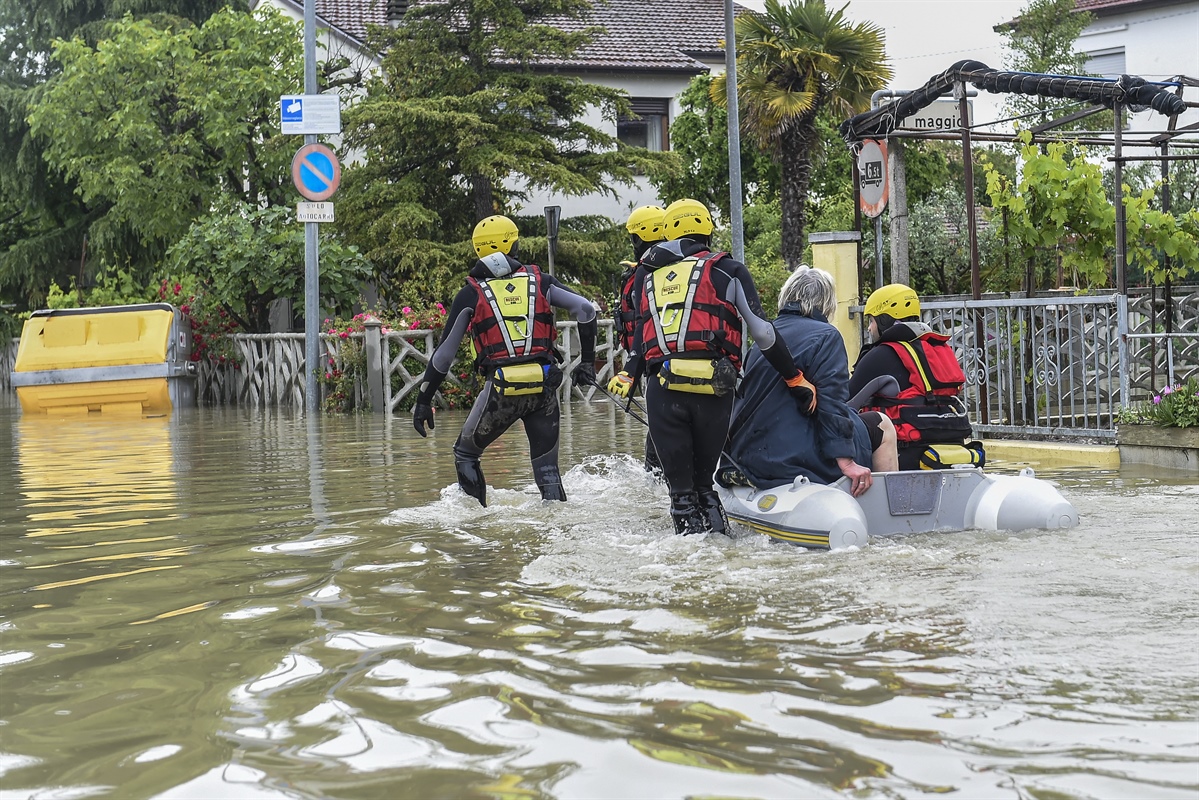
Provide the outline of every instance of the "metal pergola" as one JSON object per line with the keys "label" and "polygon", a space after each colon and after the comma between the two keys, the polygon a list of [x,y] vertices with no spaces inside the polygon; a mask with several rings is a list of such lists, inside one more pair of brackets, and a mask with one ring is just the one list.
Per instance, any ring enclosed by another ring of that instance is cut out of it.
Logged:
{"label": "metal pergola", "polygon": [[[1180,160],[1199,160],[1199,121],[1178,126],[1178,117],[1189,109],[1199,108],[1199,102],[1185,97],[1185,90],[1199,88],[1199,79],[1180,75],[1171,81],[1151,82],[1136,76],[1106,78],[1014,72],[993,69],[979,62],[966,59],[930,79],[924,86],[843,122],[839,131],[855,153],[865,139],[898,138],[962,141],[967,215],[970,244],[971,283],[974,300],[981,298],[981,276],[979,264],[971,146],[974,141],[1014,143],[1015,134],[985,130],[1017,118],[970,124],[967,103],[967,85],[994,93],[1017,93],[1077,101],[1079,107],[1066,115],[1028,128],[1034,143],[1062,141],[1113,148],[1115,195],[1116,239],[1114,271],[1119,292],[1127,295],[1127,233],[1122,193],[1123,165],[1136,161],[1159,161],[1162,172],[1161,208],[1170,211],[1169,162]],[[923,131],[901,128],[902,120],[948,94],[958,101],[962,127],[956,131]],[[1168,119],[1162,130],[1124,131],[1123,111],[1151,109]],[[1107,110],[1115,111],[1113,130],[1060,130],[1062,126]],[[1125,155],[1125,148],[1149,148],[1159,151],[1152,155]],[[1167,279],[1165,290],[1169,302],[1170,287]]]}

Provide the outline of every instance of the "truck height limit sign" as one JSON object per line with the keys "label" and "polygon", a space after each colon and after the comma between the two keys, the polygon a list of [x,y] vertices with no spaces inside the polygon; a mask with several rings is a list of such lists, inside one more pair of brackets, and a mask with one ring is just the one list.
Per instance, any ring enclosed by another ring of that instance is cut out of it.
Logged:
{"label": "truck height limit sign", "polygon": [[867,217],[874,218],[880,216],[887,204],[889,185],[887,163],[887,146],[885,141],[864,140],[857,156],[860,192],[860,208]]}

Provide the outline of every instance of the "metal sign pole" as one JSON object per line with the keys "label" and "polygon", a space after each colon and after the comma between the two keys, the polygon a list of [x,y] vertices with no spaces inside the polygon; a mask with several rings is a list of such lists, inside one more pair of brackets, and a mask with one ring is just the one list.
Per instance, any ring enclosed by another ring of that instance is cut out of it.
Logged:
{"label": "metal sign pole", "polygon": [[[305,366],[305,410],[310,413],[319,410],[320,402],[317,375],[320,360],[319,279],[319,257],[318,222],[305,222]],[[317,95],[315,48],[315,0],[304,0],[305,95]],[[305,144],[315,144],[318,140],[316,134],[305,134],[304,139]]]}
{"label": "metal sign pole", "polygon": [[735,260],[744,262],[744,241],[742,207],[742,180],[740,159],[739,106],[736,64],[735,21],[733,9],[733,0],[725,0],[726,54],[726,77],[728,120],[728,148],[730,201],[731,254]]}

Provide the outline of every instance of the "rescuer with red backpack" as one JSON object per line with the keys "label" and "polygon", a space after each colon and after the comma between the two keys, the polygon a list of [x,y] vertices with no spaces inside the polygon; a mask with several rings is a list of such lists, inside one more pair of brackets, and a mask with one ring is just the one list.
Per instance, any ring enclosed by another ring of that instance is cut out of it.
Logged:
{"label": "rescuer with red backpack", "polygon": [[864,309],[873,343],[862,351],[853,369],[849,387],[851,403],[863,411],[878,411],[890,418],[896,430],[900,470],[949,468],[958,463],[982,467],[986,459],[981,443],[970,440],[972,429],[960,395],[967,380],[948,338],[921,321],[919,298],[909,286],[897,283],[880,287],[869,296]]}

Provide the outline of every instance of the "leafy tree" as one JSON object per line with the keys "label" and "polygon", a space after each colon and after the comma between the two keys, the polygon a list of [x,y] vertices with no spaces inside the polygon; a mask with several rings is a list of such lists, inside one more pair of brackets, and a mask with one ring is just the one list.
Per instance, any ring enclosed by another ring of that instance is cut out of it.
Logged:
{"label": "leafy tree", "polygon": [[[958,186],[950,184],[934,190],[926,197],[913,205],[910,217],[910,235],[911,285],[920,294],[959,294],[969,292],[971,277],[969,231],[964,193]],[[996,229],[993,225],[983,225],[978,233],[980,261],[985,264],[993,263],[998,256]]]}
{"label": "leafy tree", "polygon": [[[712,100],[711,87],[714,78],[709,75],[697,75],[679,97],[681,112],[671,125],[670,134],[673,151],[681,157],[684,169],[679,173],[663,175],[653,183],[663,198],[676,199],[690,197],[698,200],[727,220],[730,214],[730,202],[727,110]],[[778,196],[779,170],[771,158],[750,143],[743,143],[750,145],[741,147],[741,162],[743,202],[751,204]]]}
{"label": "leafy tree", "polygon": [[675,157],[622,146],[613,135],[582,121],[589,108],[598,108],[610,122],[630,110],[627,95],[562,74],[548,66],[567,57],[588,40],[592,32],[566,30],[560,21],[575,19],[589,7],[586,0],[435,0],[411,6],[398,28],[374,30],[369,40],[374,50],[384,53],[380,74],[367,81],[365,97],[346,114],[345,144],[363,156],[361,161],[345,171],[338,224],[377,267],[377,285],[386,303],[422,302],[448,297],[474,258],[468,242],[473,224],[483,216],[501,212],[532,190],[549,188],[566,194],[613,193],[613,184],[630,184],[639,171],[652,175],[677,163]]}
{"label": "leafy tree", "polygon": [[[164,251],[187,231],[192,221],[209,210],[217,196],[230,195],[252,204],[285,202],[290,193],[286,179],[290,145],[279,133],[274,111],[278,97],[296,85],[302,72],[301,36],[297,25],[270,8],[254,16],[226,9],[201,25],[126,17],[108,26],[107,37],[92,45],[79,38],[58,42],[53,55],[64,71],[49,81],[28,115],[32,133],[45,139],[45,161],[75,184],[78,195],[89,208],[104,210],[87,228],[89,246],[103,258],[129,265],[148,274]],[[133,235],[137,248],[129,247],[125,235]]]}
{"label": "leafy tree", "polygon": [[89,227],[105,210],[88,206],[76,195],[74,185],[46,165],[41,153],[46,141],[31,136],[26,118],[45,81],[59,72],[59,64],[50,57],[54,40],[83,36],[94,42],[108,21],[131,14],[175,15],[198,24],[223,7],[245,8],[243,0],[41,0],[0,0],[0,297],[24,308],[44,306],[48,286],[56,279],[65,283],[96,250],[83,244]]}
{"label": "leafy tree", "polygon": [[[1055,252],[1063,268],[1089,286],[1109,286],[1112,279],[1109,270],[1115,230],[1115,211],[1106,196],[1101,169],[1082,155],[1067,156],[1067,145],[1053,142],[1040,152],[1027,132],[1020,135],[1022,169],[1018,183],[1009,180],[993,169],[987,168],[988,188],[995,208],[1001,213],[1003,235],[1021,263],[1036,265],[1035,256],[1039,249]],[[1141,194],[1125,196],[1127,242],[1129,275],[1137,268],[1151,281],[1160,283],[1168,272],[1160,256],[1169,255],[1173,261],[1168,271],[1171,278],[1178,281],[1194,273],[1199,265],[1199,211],[1189,210],[1177,216],[1150,208],[1153,189],[1145,189]],[[1037,286],[1045,277],[1036,275]]]}
{"label": "leafy tree", "polygon": [[[779,0],[766,0],[764,14],[741,14],[736,21],[739,96],[744,108],[742,119],[746,133],[774,156],[781,168],[782,256],[790,266],[800,263],[804,252],[808,196],[814,160],[821,147],[818,119],[821,110],[827,108],[844,116],[866,109],[872,92],[885,84],[893,74],[885,62],[882,29],[871,23],[851,24],[845,17],[845,7],[833,12],[823,0],[796,0],[785,5]],[[723,76],[712,85],[717,102],[728,102]]]}
{"label": "leafy tree", "polygon": [[[176,273],[196,276],[209,298],[222,304],[235,321],[248,333],[270,332],[269,307],[274,300],[286,297],[302,308],[305,294],[305,227],[295,221],[293,207],[276,205],[263,208],[226,196],[219,199],[211,213],[195,221],[169,251],[167,263]],[[356,247],[343,245],[338,240],[325,237],[320,244],[320,285],[322,305],[334,315],[349,316],[371,269]]]}
{"label": "leafy tree", "polygon": [[[1089,13],[1076,11],[1076,0],[1030,0],[1015,21],[994,28],[1006,41],[1008,53],[1003,65],[1011,71],[1047,74],[1084,75],[1087,56],[1075,49],[1076,40],[1093,18]],[[1065,115],[1077,105],[1077,101],[1042,96],[1011,93],[1005,98],[1004,109],[1008,115],[1021,118],[1020,126],[1031,127]],[[1092,116],[1084,122],[1088,128],[1097,124]],[[1079,127],[1078,122],[1062,126],[1062,130]]]}

